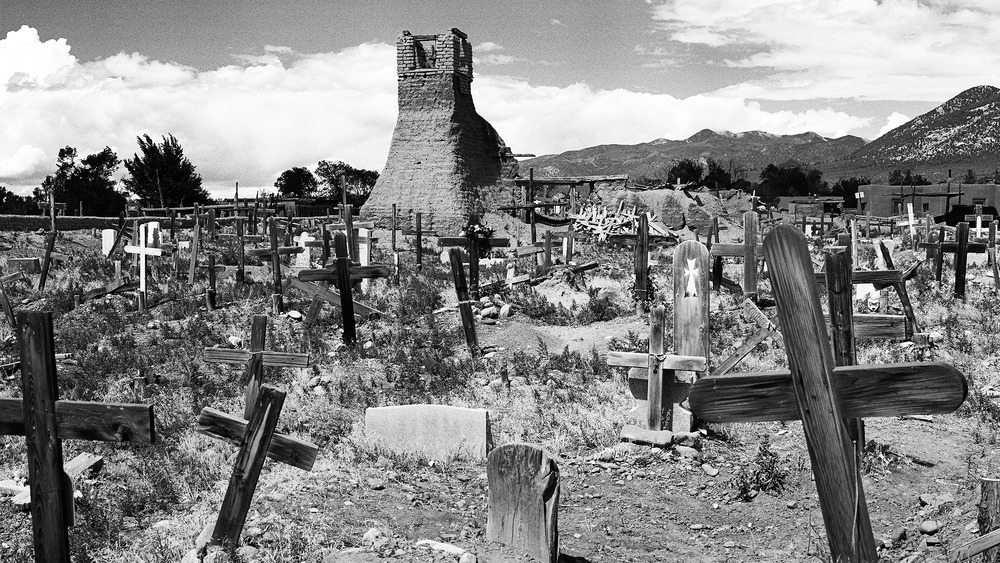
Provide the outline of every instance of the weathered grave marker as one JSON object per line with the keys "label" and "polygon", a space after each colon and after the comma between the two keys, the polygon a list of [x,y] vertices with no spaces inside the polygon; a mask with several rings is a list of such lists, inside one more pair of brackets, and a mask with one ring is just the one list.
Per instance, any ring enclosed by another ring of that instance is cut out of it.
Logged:
{"label": "weathered grave marker", "polygon": [[276,315],[281,313],[283,308],[282,293],[281,256],[302,253],[306,248],[297,246],[290,247],[278,245],[278,232],[275,217],[269,217],[268,222],[270,249],[249,249],[246,255],[258,257],[262,259],[269,258],[271,263],[272,273],[272,312]]}
{"label": "weathered grave marker", "polygon": [[[311,293],[315,301],[319,299],[331,300],[333,292],[324,287],[316,286],[309,287],[305,282],[323,282],[332,283],[339,289],[339,306],[341,307],[344,327],[344,342],[349,345],[356,342],[356,326],[354,314],[355,304],[353,300],[352,289],[355,281],[389,276],[391,270],[385,265],[373,265],[361,266],[353,265],[348,253],[346,233],[338,232],[334,235],[334,243],[336,258],[335,268],[300,271],[297,279],[299,283],[292,282],[293,287]],[[362,307],[370,315],[376,311],[369,307]]]}
{"label": "weathered grave marker", "polygon": [[[674,314],[674,350],[676,354],[685,356],[710,357],[709,341],[710,333],[709,320],[709,253],[705,245],[695,241],[685,241],[676,248],[673,256]],[[704,367],[686,374],[678,373],[666,383],[673,407],[673,417],[670,428],[675,432],[690,432],[693,426],[693,420],[689,412],[680,405],[687,400],[691,384],[697,379],[696,371],[704,371]]]}
{"label": "weathered grave marker", "polygon": [[461,317],[464,334],[471,356],[476,357],[480,351],[476,332],[475,321],[471,306],[474,300],[470,300],[469,293],[461,260],[461,251],[457,248],[453,248],[448,252],[458,301],[458,307]]}
{"label": "weathered grave marker", "polygon": [[[722,282],[723,265],[721,257],[742,257],[744,265],[744,273],[742,289],[744,297],[756,299],[757,287],[757,261],[762,259],[762,246],[757,241],[759,227],[757,213],[753,211],[748,211],[743,214],[744,237],[743,243],[726,243],[714,242],[711,247],[710,255],[716,258],[712,271],[713,289],[718,290]],[[719,232],[715,230],[716,240]]]}
{"label": "weathered grave marker", "polygon": [[[648,354],[620,352],[608,352],[607,363],[611,366],[632,368],[629,373],[629,386],[634,396],[641,401],[646,400],[646,430],[658,432],[664,429],[664,405],[670,406],[670,412],[667,416],[667,430],[673,430],[674,408],[680,408],[670,400],[674,397],[669,393],[676,371],[704,371],[707,367],[707,359],[703,356],[689,356],[665,354],[663,348],[665,309],[661,304],[651,310],[649,348]],[[669,431],[662,436],[641,432],[626,425],[622,431],[622,439],[633,439],[638,436],[643,436],[645,441],[655,444],[663,442],[669,444]]]}
{"label": "weathered grave marker", "polygon": [[52,316],[50,312],[24,311],[18,313],[23,399],[0,399],[0,434],[26,436],[35,562],[42,563],[70,563],[67,528],[72,510],[72,490],[64,471],[61,440],[68,439],[114,441],[153,442],[155,438],[152,405],[98,403],[59,400],[54,348]]}
{"label": "weathered grave marker", "polygon": [[146,280],[146,260],[147,256],[153,256],[157,257],[162,256],[163,252],[160,248],[147,247],[147,223],[143,223],[138,226],[138,236],[139,246],[127,245],[124,248],[125,252],[137,256],[139,264],[138,308],[140,313],[145,313],[147,303]]}
{"label": "weathered grave marker", "polygon": [[40,275],[37,286],[38,291],[44,290],[48,273],[51,263],[53,252],[54,243],[58,232],[54,230],[47,233],[46,246],[44,257],[42,263]]}
{"label": "weathered grave marker", "polygon": [[778,225],[765,239],[764,246],[791,371],[707,377],[696,383],[690,397],[691,410],[699,417],[712,422],[802,420],[833,560],[847,562],[878,561],[855,453],[842,420],[846,418],[951,412],[963,403],[967,390],[964,375],[947,364],[900,364],[881,366],[846,366],[835,369],[807,243],[803,235],[790,225]]}
{"label": "weathered grave marker", "polygon": [[530,444],[514,443],[496,447],[489,455],[487,461],[487,475],[489,495],[489,511],[487,520],[486,539],[511,546],[520,555],[527,555],[538,561],[556,563],[559,558],[558,527],[558,509],[560,490],[558,465],[544,449]]}
{"label": "weathered grave marker", "polygon": [[206,363],[246,364],[245,379],[247,383],[245,398],[246,410],[243,417],[249,418],[250,414],[249,410],[256,400],[257,395],[262,385],[263,366],[305,368],[310,367],[308,354],[285,352],[265,351],[267,326],[267,315],[255,315],[252,320],[250,346],[249,350],[208,347],[203,350],[203,358]]}
{"label": "weathered grave marker", "polygon": [[247,405],[250,415],[247,420],[233,419],[214,409],[204,409],[199,417],[198,431],[207,435],[231,441],[235,438],[239,440],[239,449],[227,490],[211,535],[211,545],[238,546],[250,505],[266,457],[306,470],[311,470],[318,451],[317,445],[277,434],[275,430],[285,398],[285,393],[264,385],[256,397],[254,403]]}
{"label": "weathered grave marker", "polygon": [[649,295],[649,240],[648,217],[644,213],[639,216],[636,238],[636,244],[634,258],[635,288],[634,295],[636,315],[642,315],[646,309],[646,303],[654,297]]}

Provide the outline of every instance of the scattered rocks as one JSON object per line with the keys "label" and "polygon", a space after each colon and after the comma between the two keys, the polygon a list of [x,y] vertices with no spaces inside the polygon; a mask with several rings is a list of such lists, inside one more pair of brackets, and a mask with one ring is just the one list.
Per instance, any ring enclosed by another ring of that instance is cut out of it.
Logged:
{"label": "scattered rocks", "polygon": [[790,509],[795,509],[797,506],[797,501],[793,500],[786,503],[786,507]]}
{"label": "scattered rocks", "polygon": [[707,463],[703,463],[701,468],[708,476],[713,477],[717,476],[719,474],[719,470],[713,466]]}

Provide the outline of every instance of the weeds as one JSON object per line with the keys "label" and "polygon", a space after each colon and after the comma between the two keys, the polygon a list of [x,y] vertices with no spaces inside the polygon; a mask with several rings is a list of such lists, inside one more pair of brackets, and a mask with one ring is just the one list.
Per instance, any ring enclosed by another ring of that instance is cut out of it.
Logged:
{"label": "weeds", "polygon": [[788,475],[788,470],[784,468],[780,456],[771,449],[769,438],[765,434],[758,448],[757,455],[750,465],[741,467],[732,480],[730,484],[735,491],[735,499],[748,502],[762,492],[779,492],[784,488]]}

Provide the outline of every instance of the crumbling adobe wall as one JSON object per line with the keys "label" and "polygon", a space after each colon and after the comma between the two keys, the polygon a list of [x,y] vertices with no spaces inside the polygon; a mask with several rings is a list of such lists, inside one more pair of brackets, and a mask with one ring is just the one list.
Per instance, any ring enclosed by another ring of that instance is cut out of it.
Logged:
{"label": "crumbling adobe wall", "polygon": [[395,202],[404,225],[412,213],[423,212],[423,226],[443,234],[457,231],[467,220],[470,212],[485,213],[484,203],[495,197],[499,179],[516,176],[517,165],[505,143],[493,127],[476,112],[471,93],[472,71],[472,49],[465,35],[456,28],[447,33],[435,36],[414,36],[404,31],[397,41],[398,100],[399,114],[386,164],[362,211],[363,216],[385,225]]}

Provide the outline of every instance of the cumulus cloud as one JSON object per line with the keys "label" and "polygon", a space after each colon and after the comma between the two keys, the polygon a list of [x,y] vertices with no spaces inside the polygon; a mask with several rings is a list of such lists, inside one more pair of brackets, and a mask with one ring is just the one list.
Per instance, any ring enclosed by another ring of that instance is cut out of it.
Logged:
{"label": "cumulus cloud", "polygon": [[651,5],[652,17],[658,29],[666,32],[675,43],[723,49],[730,67],[764,69],[766,76],[741,82],[720,90],[717,94],[741,98],[792,100],[827,98],[927,101],[947,99],[968,86],[993,83],[1000,72],[1000,52],[995,48],[1000,38],[1000,2],[991,0],[752,0],[662,0]]}
{"label": "cumulus cloud", "polygon": [[[155,139],[167,134],[175,135],[213,193],[229,193],[237,180],[244,189],[270,188],[280,172],[294,166],[313,167],[321,159],[339,159],[358,167],[382,170],[396,120],[395,47],[383,44],[365,44],[330,53],[289,53],[284,47],[265,47],[262,62],[242,62],[207,71],[153,60],[139,53],[123,53],[88,62],[77,61],[64,40],[42,41],[35,30],[24,27],[0,41],[0,147],[0,185],[29,190],[54,170],[58,149],[70,144],[86,155],[109,146],[125,159],[137,151],[136,136],[148,134]],[[703,95],[683,99],[622,89],[602,90],[578,83],[563,87],[534,85],[519,79],[478,72],[473,87],[477,107],[517,152],[552,153],[604,143],[638,143],[661,137],[683,138],[703,128],[797,133],[811,130],[830,137],[870,125],[871,120],[828,108],[805,111],[765,111],[757,103],[731,96]],[[502,55],[503,46],[485,43],[476,47],[479,53]]]}
{"label": "cumulus cloud", "polygon": [[886,124],[880,129],[878,135],[881,136],[890,131],[908,122],[911,118],[899,112],[893,112],[886,120]]}
{"label": "cumulus cloud", "polygon": [[58,149],[71,144],[85,155],[110,146],[124,159],[137,151],[136,137],[145,133],[155,138],[174,133],[210,189],[231,188],[237,180],[241,185],[270,187],[281,171],[293,166],[314,166],[319,159],[339,159],[359,167],[382,170],[396,116],[395,48],[388,45],[366,44],[332,53],[297,55],[286,65],[272,55],[289,55],[285,47],[266,47],[263,62],[238,64],[201,72],[182,65],[155,61],[137,53],[123,53],[90,62],[78,62],[64,40],[41,41],[34,29],[23,27],[0,41],[0,86],[0,132],[0,184],[29,188],[54,170]]}

